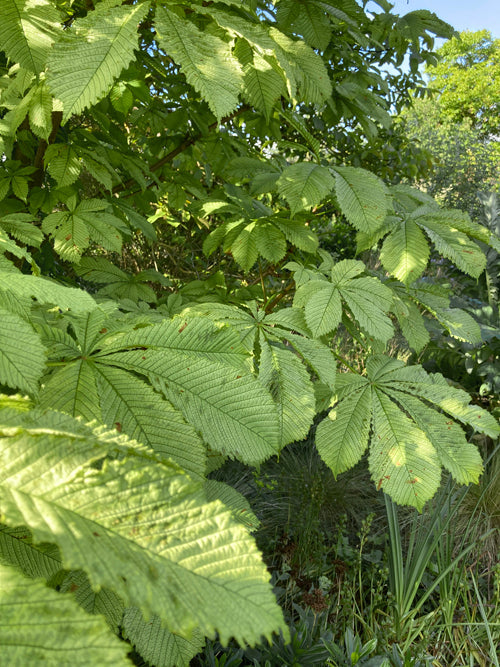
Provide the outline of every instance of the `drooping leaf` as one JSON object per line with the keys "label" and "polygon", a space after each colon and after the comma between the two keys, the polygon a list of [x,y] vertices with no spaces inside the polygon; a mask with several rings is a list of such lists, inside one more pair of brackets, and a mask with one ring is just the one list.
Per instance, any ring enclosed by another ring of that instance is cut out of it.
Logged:
{"label": "drooping leaf", "polygon": [[307,210],[320,203],[332,190],[335,182],[327,168],[311,162],[303,162],[288,166],[283,172],[277,182],[278,191],[287,201],[290,206],[292,215],[302,210]]}
{"label": "drooping leaf", "polygon": [[316,432],[316,446],[321,457],[335,475],[339,474],[353,467],[361,458],[368,445],[368,439],[370,430],[371,400],[371,391],[367,381],[365,386],[352,392],[348,397],[343,399],[328,415],[319,425]]}
{"label": "drooping leaf", "polygon": [[[98,355],[101,363],[111,364],[146,376],[155,388],[167,398],[202,435],[211,448],[223,454],[236,455],[244,461],[257,463],[277,452],[279,443],[276,409],[269,394],[248,370],[246,353],[240,343],[238,333],[226,327],[221,328],[201,317],[185,321],[178,319],[135,331],[116,341],[109,350],[105,349]],[[122,349],[125,351],[111,353],[113,349]]]}
{"label": "drooping leaf", "polygon": [[337,402],[327,418],[319,424],[317,431],[318,451],[335,473],[345,470],[359,460],[365,448],[371,423],[369,466],[373,481],[398,503],[412,505],[420,510],[433,495],[438,487],[441,475],[441,467],[448,469],[459,483],[477,482],[482,469],[481,458],[475,446],[468,442],[462,429],[454,420],[458,420],[495,438],[500,432],[500,428],[493,416],[477,406],[469,405],[470,397],[463,391],[449,386],[440,374],[427,374],[421,366],[405,366],[402,361],[381,355],[368,357],[365,376],[349,373],[339,374],[337,380]]}
{"label": "drooping leaf", "polygon": [[277,21],[279,26],[286,30],[293,29],[293,31],[304,36],[305,41],[312,47],[323,51],[328,45],[332,31],[331,23],[322,6],[313,2],[302,2],[298,3],[293,0],[281,0],[278,5],[277,14]]}
{"label": "drooping leaf", "polygon": [[291,97],[295,97],[295,86],[299,86],[301,94],[305,101],[314,104],[321,104],[332,95],[332,87],[329,76],[321,57],[309,46],[302,41],[292,39],[272,26],[268,32],[275,42],[275,53],[279,63],[286,73],[289,83],[289,93]]}
{"label": "drooping leaf", "polygon": [[381,488],[400,504],[411,505],[421,510],[428,499],[432,498],[439,486],[441,477],[440,462],[435,449],[425,433],[414,424],[382,391],[375,389],[373,393],[373,429],[369,460],[369,465],[372,478],[379,489]]}
{"label": "drooping leaf", "polygon": [[376,231],[383,223],[389,207],[388,198],[383,182],[372,173],[360,168],[350,167],[334,167],[336,197],[343,214],[352,225],[361,232],[370,233]]}
{"label": "drooping leaf", "polygon": [[2,661],[10,665],[30,665],[41,664],[54,667],[64,664],[88,665],[89,661],[94,664],[124,667],[131,664],[126,658],[128,647],[108,627],[103,618],[90,615],[84,612],[70,596],[58,593],[47,587],[41,579],[30,579],[22,575],[15,568],[0,564],[0,640],[2,647]]}
{"label": "drooping leaf", "polygon": [[75,182],[80,174],[81,169],[81,165],[77,155],[71,147],[63,144],[53,144],[47,147],[44,158],[45,164],[50,174],[57,182],[58,187],[65,187]]}
{"label": "drooping leaf", "polygon": [[162,7],[158,7],[156,13],[156,26],[160,45],[181,67],[189,84],[202,95],[215,115],[219,120],[233,111],[238,106],[238,97],[243,85],[243,74],[240,64],[232,54],[230,45],[214,35],[202,32],[192,23],[186,20],[181,20],[176,14]]}
{"label": "drooping leaf", "polygon": [[[413,218],[423,228],[439,252],[450,260],[461,270],[475,278],[479,277],[486,265],[486,257],[477,244],[469,239],[465,234],[453,227],[453,212],[441,212],[437,215],[420,215]],[[443,215],[445,213],[452,215]]]}
{"label": "drooping leaf", "polygon": [[53,3],[48,0],[3,0],[0,6],[0,42],[2,49],[13,62],[18,62],[24,68],[36,74],[42,71],[57,34],[56,30],[59,22],[59,14]]}
{"label": "drooping leaf", "polygon": [[34,246],[39,247],[43,240],[43,235],[40,229],[33,224],[35,222],[32,215],[24,213],[14,213],[0,217],[0,227],[4,229],[8,234],[22,243]]}
{"label": "drooping leaf", "polygon": [[205,493],[208,501],[220,500],[224,505],[232,511],[232,516],[250,531],[254,531],[259,527],[260,523],[244,495],[228,484],[214,479],[208,479],[205,483]]}
{"label": "drooping leaf", "polygon": [[260,255],[272,263],[278,263],[284,256],[287,248],[284,234],[276,226],[269,222],[256,224],[255,231],[255,244]]}
{"label": "drooping leaf", "polygon": [[410,283],[419,278],[426,268],[430,253],[428,244],[422,231],[412,220],[406,220],[394,231],[386,237],[380,255],[381,261],[385,269],[399,280],[405,283]]}
{"label": "drooping leaf", "polygon": [[132,644],[145,661],[157,667],[170,667],[174,665],[178,667],[189,667],[191,659],[202,650],[205,640],[200,631],[195,629],[190,640],[177,634],[171,633],[163,626],[158,616],[154,616],[146,622],[138,608],[127,608],[123,617],[123,628],[125,636]]}
{"label": "drooping leaf", "polygon": [[38,389],[38,384],[45,366],[45,350],[39,337],[28,323],[15,314],[0,308],[0,382],[10,387],[31,393],[36,393]]}
{"label": "drooping leaf", "polygon": [[[85,570],[93,587],[104,586],[114,591],[130,606],[137,606],[145,615],[157,614],[171,631],[186,634],[198,625],[204,634],[212,636],[218,631],[224,643],[233,635],[239,642],[253,643],[284,626],[281,613],[271,592],[268,574],[253,541],[245,529],[233,521],[229,512],[218,502],[206,503],[202,486],[194,483],[177,467],[150,456],[132,442],[96,431],[68,417],[46,412],[20,414],[2,409],[0,433],[3,466],[0,478],[2,516],[9,525],[23,525],[29,528],[36,542],[56,543],[59,547],[64,568]],[[106,460],[102,466],[91,466],[93,461],[102,460],[108,452],[119,454],[119,460]]]}
{"label": "drooping leaf", "polygon": [[315,413],[315,403],[313,387],[307,371],[297,357],[291,352],[280,346],[266,341],[262,335],[261,340],[261,351],[259,371],[259,378],[263,385],[268,389],[278,408],[278,421],[280,433],[279,439],[281,447],[293,442],[305,438],[312,424]]}
{"label": "drooping leaf", "polygon": [[102,8],[98,7],[84,18],[77,20],[69,30],[60,38],[51,51],[48,60],[49,73],[47,79],[50,90],[64,104],[64,121],[68,120],[71,116],[94,104],[107,93],[122,70],[127,67],[133,58],[133,52],[137,45],[137,25],[144,17],[148,9],[148,2],[132,6]]}
{"label": "drooping leaf", "polygon": [[264,113],[265,117],[269,120],[276,102],[286,91],[285,82],[282,76],[278,73],[270,62],[264,57],[254,54],[252,64],[247,65],[244,70],[244,81],[243,94],[247,101],[253,106]]}
{"label": "drooping leaf", "polygon": [[[306,321],[313,335],[317,337],[335,330],[341,322],[342,316],[342,305],[339,291],[332,284],[315,281],[306,284],[316,288],[314,292],[307,301],[305,307],[305,311]],[[310,287],[308,291],[310,294]]]}

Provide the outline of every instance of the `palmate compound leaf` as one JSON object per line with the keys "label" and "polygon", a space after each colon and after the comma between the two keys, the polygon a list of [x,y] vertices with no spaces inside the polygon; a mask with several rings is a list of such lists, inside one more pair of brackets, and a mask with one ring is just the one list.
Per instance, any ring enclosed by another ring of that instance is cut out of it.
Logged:
{"label": "palmate compound leaf", "polygon": [[403,335],[414,350],[419,353],[431,339],[425,326],[423,317],[418,307],[420,305],[433,315],[436,319],[449,333],[453,337],[476,346],[482,342],[481,330],[475,319],[467,312],[458,308],[451,308],[448,291],[435,285],[431,286],[424,283],[418,283],[406,290],[397,285],[392,286],[395,297],[392,310],[399,322]]}
{"label": "palmate compound leaf", "polygon": [[[83,359],[76,360],[54,374],[41,393],[41,404],[46,407],[55,406],[59,409],[88,419],[98,418],[149,444],[164,455],[181,458],[182,463],[194,477],[203,472],[195,466],[201,454],[199,440],[192,429],[200,431],[204,439],[215,451],[239,457],[244,461],[258,463],[273,455],[279,448],[277,413],[270,395],[250,372],[249,357],[240,342],[238,333],[227,327],[218,326],[204,318],[178,318],[121,335],[113,335],[107,342],[104,333],[94,346],[95,352]],[[148,385],[125,371],[129,371],[147,377],[153,386],[165,396],[167,402]],[[179,413],[173,414],[169,401],[184,415],[189,427],[180,420]]]}
{"label": "palmate compound leaf", "polygon": [[[13,526],[28,526],[35,542],[55,543],[59,548],[64,568],[85,571],[93,587],[106,587],[118,594],[128,606],[139,608],[147,617],[156,614],[170,631],[186,635],[198,626],[204,635],[213,637],[217,631],[224,644],[233,635],[239,643],[254,643],[280,629],[286,631],[281,612],[272,595],[268,574],[255,545],[245,528],[236,522],[220,502],[206,503],[202,485],[194,482],[177,467],[148,454],[145,448],[125,438],[97,430],[58,413],[37,411],[21,414],[13,410],[1,410],[0,441],[3,466],[0,475],[0,515],[4,523]],[[108,459],[100,466],[91,465],[107,455],[119,455],[119,460]]]}
{"label": "palmate compound leaf", "polygon": [[240,63],[231,53],[231,45],[212,34],[200,31],[194,24],[186,20],[182,20],[174,13],[162,7],[157,7],[155,25],[160,46],[168,54],[180,65],[188,83],[202,95],[215,115],[219,120],[230,113],[237,107],[243,84],[243,74]]}
{"label": "palmate compound leaf", "polygon": [[[493,437],[500,435],[500,428],[492,415],[478,407],[469,405],[470,397],[464,392],[449,386],[441,375],[427,374],[421,366],[406,367],[401,361],[377,354],[367,360],[367,377],[351,373],[339,374],[337,382],[337,405],[317,429],[317,446],[320,454],[336,475],[348,469],[360,459],[367,445],[371,426],[369,466],[375,484],[389,494],[397,503],[413,505],[420,510],[438,487],[441,474],[441,466],[445,467],[460,484],[476,483],[482,469],[481,459],[474,445],[468,442],[463,431],[453,418]],[[427,404],[432,403],[446,413],[438,412]]]}
{"label": "palmate compound leaf", "polygon": [[99,358],[91,355],[95,349],[99,350],[111,325],[107,323],[106,314],[98,311],[88,315],[72,319],[72,326],[78,338],[74,345],[80,347],[79,358],[71,359],[67,346],[61,346],[61,337],[58,330],[44,330],[44,340],[55,353],[59,347],[62,358],[69,360],[66,366],[59,368],[48,378],[39,396],[39,407],[46,409],[55,409],[76,417],[83,417],[87,422],[96,419],[152,448],[159,456],[172,459],[184,469],[194,479],[202,479],[205,469],[206,449],[193,427],[185,422],[180,412],[147,384],[129,372],[99,362]]}
{"label": "palmate compound leaf", "polygon": [[[106,357],[103,362],[146,376],[154,387],[166,397],[202,435],[211,448],[225,455],[234,456],[249,464],[257,464],[279,451],[279,428],[275,406],[270,395],[254,376],[246,370],[239,370],[230,365],[195,356],[186,352],[165,347],[164,349],[152,349],[115,353]],[[137,346],[147,347],[147,343],[142,339],[143,344]]]}
{"label": "palmate compound leaf", "polygon": [[16,314],[0,308],[0,383],[32,394],[36,393],[38,389],[38,384],[45,367],[45,349],[38,335],[28,323]]}
{"label": "palmate compound leaf", "polygon": [[134,56],[133,52],[137,45],[137,25],[145,16],[150,4],[146,2],[132,7],[126,6],[100,9],[100,5],[86,17],[75,21],[54,46],[48,58],[48,74],[47,81],[51,92],[64,104],[63,121],[67,120],[73,115],[94,104],[107,93],[122,70],[128,66]]}
{"label": "palmate compound leaf", "polygon": [[316,337],[329,333],[337,328],[342,318],[342,303],[344,302],[363,330],[373,338],[386,342],[393,334],[393,326],[387,314],[392,304],[392,291],[376,278],[359,276],[365,269],[364,263],[354,260],[343,260],[333,266],[330,272],[330,280],[326,280],[322,273],[316,272],[316,278],[302,283],[297,290],[294,300],[294,306],[304,307],[306,322],[312,333]]}
{"label": "palmate compound leaf", "polygon": [[2,662],[7,665],[43,665],[49,667],[58,667],[65,664],[84,665],[94,664],[120,667],[133,664],[126,657],[129,647],[112,632],[102,617],[92,616],[83,611],[71,596],[59,593],[47,587],[42,580],[27,578],[13,567],[0,563],[0,644],[2,648]]}

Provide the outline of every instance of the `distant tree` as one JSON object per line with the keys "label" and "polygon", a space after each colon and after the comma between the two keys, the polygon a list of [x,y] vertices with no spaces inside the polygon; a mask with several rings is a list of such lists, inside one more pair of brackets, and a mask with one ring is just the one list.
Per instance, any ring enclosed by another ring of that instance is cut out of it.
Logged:
{"label": "distant tree", "polygon": [[420,150],[433,164],[432,168],[422,159],[415,165],[423,165],[418,174],[408,180],[415,180],[445,205],[462,209],[477,219],[483,208],[477,196],[478,192],[497,190],[500,185],[500,157],[498,100],[500,96],[500,40],[493,40],[489,32],[485,30],[474,33],[465,32],[447,41],[437,53],[442,57],[437,65],[429,65],[426,70],[430,78],[430,86],[435,92],[431,97],[422,98],[415,95],[410,106],[403,111],[398,120],[400,135],[413,141],[415,150]]}
{"label": "distant tree", "polygon": [[440,111],[441,117],[457,123],[468,119],[474,129],[478,130],[481,136],[491,138],[500,135],[500,115],[499,111],[500,89],[500,39],[493,39],[489,31],[484,30],[476,32],[464,31],[446,42],[438,51],[440,58],[439,63],[427,67],[431,86],[439,91]]}

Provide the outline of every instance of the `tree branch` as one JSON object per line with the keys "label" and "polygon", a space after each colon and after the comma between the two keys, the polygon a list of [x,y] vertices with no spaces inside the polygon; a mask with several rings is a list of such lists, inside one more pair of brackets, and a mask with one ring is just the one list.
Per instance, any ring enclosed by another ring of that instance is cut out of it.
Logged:
{"label": "tree branch", "polygon": [[[151,166],[149,171],[154,172],[170,162],[178,155],[202,138],[205,135],[201,132],[193,136],[186,135],[180,144],[166,155]],[[221,119],[220,124],[217,120],[208,127],[209,133],[218,127],[218,126],[229,122],[246,111],[250,109],[250,105],[243,105],[227,116]],[[123,184],[118,185],[113,188],[113,195],[128,189],[133,186],[136,181],[133,177]]]}

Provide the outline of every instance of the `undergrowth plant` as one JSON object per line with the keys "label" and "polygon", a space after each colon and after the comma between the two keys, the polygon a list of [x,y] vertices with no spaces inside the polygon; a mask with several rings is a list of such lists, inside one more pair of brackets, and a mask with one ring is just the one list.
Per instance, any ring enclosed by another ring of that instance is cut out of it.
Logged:
{"label": "undergrowth plant", "polygon": [[[397,17],[386,2],[373,14],[354,2],[165,2],[161,0],[2,0],[0,11],[0,475],[0,642],[6,664],[131,664],[128,655],[156,666],[187,665],[208,638],[252,646],[278,632],[284,645],[292,638],[272,591],[269,574],[250,532],[257,523],[245,498],[229,485],[207,477],[229,458],[256,467],[307,435],[318,421],[314,446],[334,476],[354,466],[367,452],[371,482],[397,502],[422,510],[439,488],[443,467],[461,484],[477,483],[483,467],[480,455],[465,433],[472,429],[496,439],[500,431],[496,419],[443,377],[404,363],[391,341],[398,335],[417,353],[427,346],[429,322],[436,321],[454,338],[478,346],[482,332],[471,314],[450,304],[450,292],[424,278],[432,249],[476,280],[488,264],[483,248],[500,249],[499,235],[457,210],[446,210],[415,188],[386,185],[378,175],[359,166],[355,153],[392,123],[388,108],[400,105],[420,79],[417,63],[433,60],[433,36],[450,37],[452,28],[425,10]],[[372,248],[379,260],[374,265],[321,250],[314,220],[334,215],[352,230],[359,252]],[[193,239],[192,272],[181,278],[185,265],[174,266],[167,239],[180,234]],[[385,77],[386,64],[400,65],[409,54],[412,74],[402,81]],[[342,352],[350,339],[360,352],[355,362]]]}

